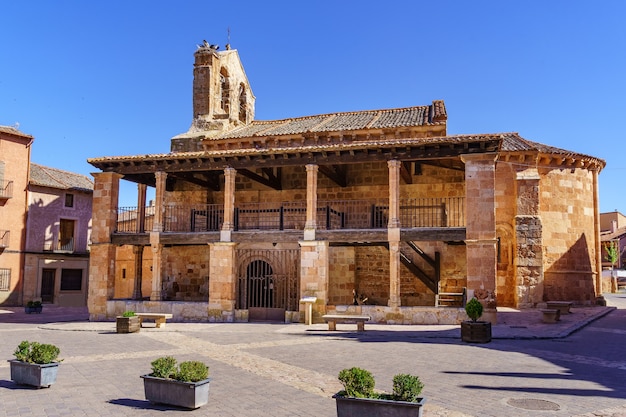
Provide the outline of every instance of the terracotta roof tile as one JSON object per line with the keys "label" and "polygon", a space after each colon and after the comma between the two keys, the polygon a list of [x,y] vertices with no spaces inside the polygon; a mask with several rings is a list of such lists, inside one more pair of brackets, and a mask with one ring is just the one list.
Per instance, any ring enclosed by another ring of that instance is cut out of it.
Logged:
{"label": "terracotta roof tile", "polygon": [[447,118],[443,101],[434,101],[431,106],[420,106],[403,108],[376,110],[336,113],[270,121],[253,121],[248,125],[240,127],[211,138],[211,140],[232,139],[251,137],[268,137],[284,135],[294,135],[310,133],[341,132],[358,131],[368,129],[380,129],[445,124]]}
{"label": "terracotta roof tile", "polygon": [[30,171],[30,178],[29,183],[32,185],[68,190],[89,191],[93,191],[93,182],[86,176],[40,165],[31,162]]}

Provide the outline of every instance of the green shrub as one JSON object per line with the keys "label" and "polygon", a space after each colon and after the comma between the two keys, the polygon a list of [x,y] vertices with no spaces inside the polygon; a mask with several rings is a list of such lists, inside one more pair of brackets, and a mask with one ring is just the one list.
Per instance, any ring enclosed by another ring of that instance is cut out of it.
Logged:
{"label": "green shrub", "polygon": [[27,307],[41,307],[42,305],[41,301],[28,301],[27,303]]}
{"label": "green shrub", "polygon": [[470,319],[475,322],[476,321],[480,318],[483,312],[483,307],[481,303],[474,297],[468,302],[467,303],[465,307],[465,310]]}
{"label": "green shrub", "polygon": [[208,378],[208,367],[204,363],[197,361],[189,361],[181,362],[179,366],[176,359],[170,356],[167,356],[156,359],[151,363],[152,369],[151,376],[161,378],[175,379],[176,380],[186,382],[197,382]]}
{"label": "green shrub", "polygon": [[35,342],[22,341],[15,350],[14,355],[17,360],[30,363],[43,364],[48,364],[56,361],[61,362],[57,359],[60,353],[60,349],[56,346],[51,344],[43,344]]}
{"label": "green shrub", "polygon": [[170,356],[166,356],[157,359],[151,362],[152,370],[151,376],[162,378],[169,378],[175,375],[177,367],[177,363],[176,359]]}
{"label": "green shrub", "polygon": [[130,310],[128,311],[123,312],[122,317],[132,317],[136,316],[135,312]]}
{"label": "green shrub", "polygon": [[343,385],[347,396],[359,398],[368,398],[372,397],[375,384],[374,378],[370,372],[366,370],[356,367],[344,369],[339,373],[338,378]]}
{"label": "green shrub", "polygon": [[419,397],[424,385],[417,376],[406,374],[398,374],[393,377],[393,394],[374,392],[375,381],[372,375],[369,371],[360,368],[354,367],[340,371],[338,378],[344,386],[344,390],[337,393],[338,396],[347,397],[380,399],[397,401],[414,402],[419,402]]}
{"label": "green shrub", "polygon": [[178,372],[176,374],[175,379],[179,381],[190,382],[197,382],[208,378],[208,367],[203,363],[199,361],[188,361],[180,363]]}
{"label": "green shrub", "polygon": [[424,386],[418,376],[407,374],[396,374],[393,379],[393,395],[395,399],[399,401],[416,402]]}

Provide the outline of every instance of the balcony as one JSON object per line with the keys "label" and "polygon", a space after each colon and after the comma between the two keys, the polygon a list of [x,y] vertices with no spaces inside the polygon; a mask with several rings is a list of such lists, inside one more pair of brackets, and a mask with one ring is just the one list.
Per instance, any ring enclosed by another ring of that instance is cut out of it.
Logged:
{"label": "balcony", "polygon": [[9,243],[10,231],[6,230],[0,230],[0,250],[2,250],[8,247]]}
{"label": "balcony", "polygon": [[[389,208],[387,199],[373,200],[318,200],[316,226],[318,230],[328,231],[354,229],[386,229],[389,219]],[[297,202],[280,202],[246,203],[236,204],[234,215],[234,231],[294,231],[303,230],[306,222],[306,201]],[[465,228],[465,210],[463,197],[451,197],[449,198],[417,198],[400,200],[399,216],[402,229],[423,228]],[[163,232],[189,233],[216,232],[221,229],[224,219],[224,210],[222,204],[206,204],[202,205],[166,205],[164,211]],[[134,234],[152,230],[154,215],[154,206],[148,206],[145,210],[143,228],[139,223],[140,216],[137,207],[118,207],[116,233]]]}
{"label": "balcony", "polygon": [[56,252],[71,253],[75,251],[75,242],[73,236],[72,238],[64,239],[61,241],[48,242],[44,242],[44,246],[43,250],[46,252]]}
{"label": "balcony", "polygon": [[6,181],[0,180],[0,200],[4,200],[9,199],[13,197],[13,181]]}

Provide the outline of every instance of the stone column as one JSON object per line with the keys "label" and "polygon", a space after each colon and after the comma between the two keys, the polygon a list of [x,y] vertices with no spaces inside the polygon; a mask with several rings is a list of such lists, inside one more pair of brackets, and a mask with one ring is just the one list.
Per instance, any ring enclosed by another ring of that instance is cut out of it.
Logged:
{"label": "stone column", "polygon": [[301,247],[300,254],[301,258],[300,263],[300,297],[311,296],[317,297],[316,303],[312,307],[312,322],[316,323],[322,322],[321,316],[326,313],[326,306],[328,302],[329,274],[330,258],[328,241],[299,241]]}
{"label": "stone column", "polygon": [[139,233],[143,233],[145,230],[145,225],[146,203],[146,192],[147,188],[146,184],[137,184],[138,191],[137,206],[137,224],[136,231]]}
{"label": "stone column", "polygon": [[155,209],[153,227],[153,232],[161,232],[165,230],[164,226],[165,214],[165,199],[166,185],[167,173],[162,171],[155,172],[156,182],[155,205]]}
{"label": "stone column", "polygon": [[144,246],[133,246],[134,266],[135,275],[134,280],[134,288],[132,298],[135,300],[142,300],[142,278],[143,270],[142,272],[143,252]]}
{"label": "stone column", "polygon": [[312,164],[307,164],[306,167],[307,174],[306,215],[306,221],[304,229],[304,240],[310,241],[315,240],[315,236],[317,224],[317,193],[318,165]]}
{"label": "stone column", "polygon": [[515,220],[516,249],[515,253],[516,295],[516,304],[518,308],[533,308],[538,303],[543,301],[544,278],[543,267],[543,261],[542,224],[540,215],[539,200],[540,195],[539,184],[540,177],[536,168],[531,168],[517,173],[517,213]]}
{"label": "stone column", "polygon": [[389,181],[389,209],[388,232],[389,253],[390,257],[389,296],[388,307],[400,307],[401,303],[400,291],[401,275],[400,246],[400,230],[399,205],[400,169],[401,165],[400,161],[394,160],[388,161]]}
{"label": "stone column", "polygon": [[150,241],[152,253],[152,286],[150,298],[151,301],[158,301],[162,300],[162,256],[163,246],[160,242],[160,233],[156,232],[150,232]]}
{"label": "stone column", "polygon": [[220,234],[220,240],[223,242],[231,242],[232,231],[234,230],[234,220],[235,198],[235,188],[236,170],[227,166],[224,171],[225,178],[224,201],[224,220]]}
{"label": "stone column", "polygon": [[112,299],[114,295],[115,279],[115,264],[116,246],[111,243],[111,236],[117,226],[117,210],[119,195],[119,180],[123,177],[119,174],[108,172],[93,173],[94,181],[92,227],[89,264],[88,308],[91,320],[101,321],[107,319],[107,300]]}
{"label": "stone column", "polygon": [[236,250],[237,244],[229,242],[218,242],[209,244],[210,251],[208,317],[210,322],[233,322],[235,318],[236,292],[236,284],[237,280],[236,269]]}
{"label": "stone column", "polygon": [[495,162],[498,154],[490,153],[483,154],[467,154],[460,156],[465,164],[466,210],[466,246],[467,268],[467,287],[469,296],[475,295],[484,305],[483,320],[490,321],[494,324],[497,323],[495,290],[496,286],[497,260],[497,246],[495,222]]}

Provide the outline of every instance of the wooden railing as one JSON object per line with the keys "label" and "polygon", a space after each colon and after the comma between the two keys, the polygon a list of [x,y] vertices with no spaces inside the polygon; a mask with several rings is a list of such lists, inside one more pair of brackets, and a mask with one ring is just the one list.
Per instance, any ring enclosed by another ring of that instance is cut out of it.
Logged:
{"label": "wooden railing", "polygon": [[[387,229],[389,218],[389,207],[386,199],[376,200],[319,200],[316,217],[317,228],[321,230],[354,229]],[[234,229],[239,231],[246,230],[303,230],[306,222],[306,204],[303,200],[296,202],[265,202],[236,204],[234,212]],[[464,198],[460,197],[452,198],[434,198],[404,199],[400,201],[399,217],[402,228],[422,228],[465,227]],[[169,204],[164,207],[163,232],[200,232],[219,231],[224,221],[224,210],[222,204],[187,205]],[[155,206],[147,206],[142,229],[139,220],[140,216],[136,207],[118,207],[117,233],[137,233],[148,232],[152,230]]]}

